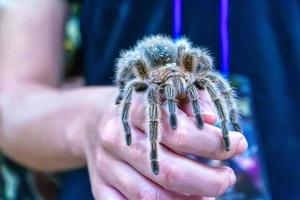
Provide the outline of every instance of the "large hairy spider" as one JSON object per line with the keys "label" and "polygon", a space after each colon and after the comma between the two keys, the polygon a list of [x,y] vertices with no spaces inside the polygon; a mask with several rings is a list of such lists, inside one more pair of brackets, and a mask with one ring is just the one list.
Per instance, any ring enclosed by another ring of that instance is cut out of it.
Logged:
{"label": "large hairy spider", "polygon": [[228,133],[227,122],[230,120],[235,130],[240,132],[241,130],[237,122],[238,115],[236,103],[233,92],[227,81],[217,72],[213,68],[213,62],[207,51],[193,46],[186,38],[182,38],[174,42],[172,39],[166,36],[159,35],[147,37],[137,43],[135,47],[127,51],[122,51],[116,65],[117,70],[116,77],[116,83],[120,90],[120,93],[116,101],[117,104],[121,103],[121,118],[125,133],[126,142],[129,146],[132,141],[131,130],[128,120],[133,90],[137,92],[145,92],[147,95],[146,109],[149,122],[148,129],[150,135],[151,147],[150,157],[151,163],[151,168],[154,174],[159,174],[159,169],[157,147],[158,133],[158,129],[160,121],[160,110],[159,105],[166,102],[170,116],[170,125],[175,130],[177,126],[176,112],[177,106],[177,101],[183,97],[187,97],[187,100],[191,103],[197,126],[201,129],[204,124],[201,113],[198,97],[197,88],[201,90],[206,89],[211,97],[221,121],[221,126],[225,151],[230,151],[230,143]]}

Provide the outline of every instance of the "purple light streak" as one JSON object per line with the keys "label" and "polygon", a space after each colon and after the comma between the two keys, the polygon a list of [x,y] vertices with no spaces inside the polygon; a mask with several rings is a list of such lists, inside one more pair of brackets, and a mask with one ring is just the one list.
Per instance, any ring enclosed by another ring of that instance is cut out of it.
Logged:
{"label": "purple light streak", "polygon": [[229,73],[229,42],[228,23],[228,8],[229,0],[221,0],[220,13],[221,18],[220,21],[221,39],[221,57],[222,55],[221,62],[221,73],[226,77],[228,77]]}
{"label": "purple light streak", "polygon": [[181,0],[174,0],[173,3],[174,8],[173,13],[174,26],[173,33],[173,38],[176,39],[181,36],[181,16],[182,4]]}

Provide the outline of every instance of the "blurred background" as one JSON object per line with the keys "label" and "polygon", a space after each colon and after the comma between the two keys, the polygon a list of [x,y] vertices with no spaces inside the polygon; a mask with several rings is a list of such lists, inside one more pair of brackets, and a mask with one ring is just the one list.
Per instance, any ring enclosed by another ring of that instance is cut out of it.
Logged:
{"label": "blurred background", "polygon": [[[207,47],[215,58],[215,66],[224,76],[229,78],[232,84],[236,89],[241,101],[242,126],[250,147],[244,154],[225,162],[233,167],[238,175],[237,184],[219,199],[234,200],[282,199],[295,200],[300,199],[300,126],[298,125],[300,118],[300,0],[253,0],[249,1],[229,0],[192,0],[186,1],[180,0],[118,1],[114,0],[106,1],[70,1],[70,17],[66,25],[65,39],[64,43],[65,55],[66,81],[75,80],[89,85],[112,84],[113,71],[106,69],[113,66],[120,49],[126,49],[135,44],[136,40],[148,35],[160,33],[170,35],[175,39],[183,35],[187,36],[196,45]],[[52,176],[50,185],[55,188],[60,184],[69,189],[70,193],[64,192],[60,194],[60,199],[72,199],[71,193],[76,194],[76,188],[88,187],[88,181],[85,170],[82,170],[56,175],[63,178],[58,181]],[[14,169],[21,167],[3,157],[2,162],[11,167],[1,167],[2,171],[13,174]],[[99,77],[104,75],[111,78],[100,82]],[[38,174],[30,174],[40,180],[44,178]],[[29,172],[24,169],[22,176],[26,177]]]}

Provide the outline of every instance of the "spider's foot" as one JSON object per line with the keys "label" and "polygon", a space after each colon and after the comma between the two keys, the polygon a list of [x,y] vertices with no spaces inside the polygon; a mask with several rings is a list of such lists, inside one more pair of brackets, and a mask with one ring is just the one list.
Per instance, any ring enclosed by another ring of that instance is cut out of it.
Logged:
{"label": "spider's foot", "polygon": [[230,141],[228,136],[224,136],[223,139],[224,148],[226,151],[230,151]]}
{"label": "spider's foot", "polygon": [[126,144],[129,146],[132,142],[132,135],[130,134],[126,134]]}
{"label": "spider's foot", "polygon": [[204,127],[204,123],[202,118],[200,114],[196,114],[195,119],[196,117],[196,122],[197,126],[201,129]]}
{"label": "spider's foot", "polygon": [[177,119],[175,114],[171,114],[170,117],[170,122],[172,129],[176,129],[177,127]]}
{"label": "spider's foot", "polygon": [[152,172],[156,175],[160,174],[159,173],[159,164],[157,160],[151,160],[151,166]]}
{"label": "spider's foot", "polygon": [[242,133],[242,130],[239,124],[235,123],[232,123],[232,125],[235,131]]}

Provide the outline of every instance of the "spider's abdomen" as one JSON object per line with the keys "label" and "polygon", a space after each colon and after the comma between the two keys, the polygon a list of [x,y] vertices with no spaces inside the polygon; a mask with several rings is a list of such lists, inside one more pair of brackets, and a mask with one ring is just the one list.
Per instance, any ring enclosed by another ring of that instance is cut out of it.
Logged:
{"label": "spider's abdomen", "polygon": [[163,66],[169,63],[174,63],[176,60],[177,49],[175,44],[174,43],[170,37],[164,36],[159,35],[157,36],[148,37],[140,41],[137,45],[135,49],[141,52],[147,60],[152,68]]}

